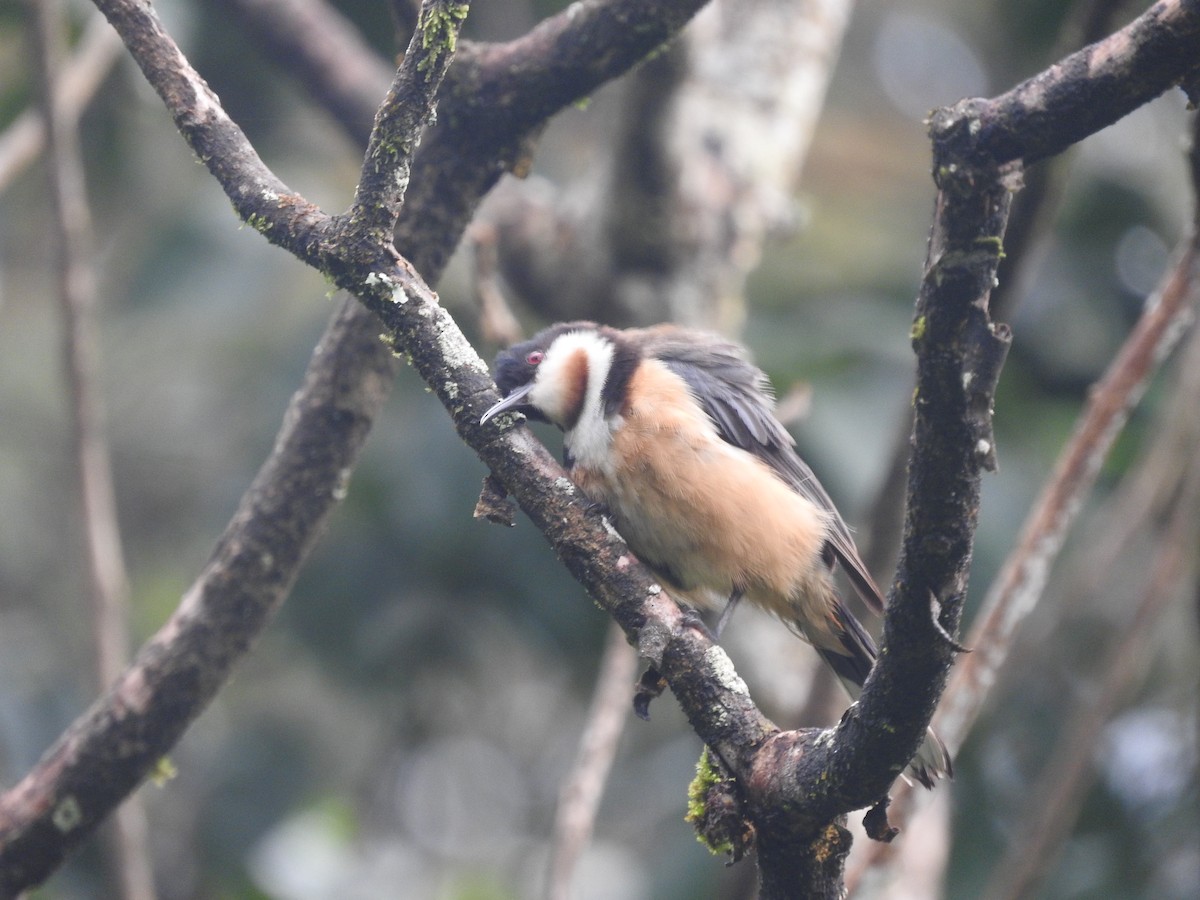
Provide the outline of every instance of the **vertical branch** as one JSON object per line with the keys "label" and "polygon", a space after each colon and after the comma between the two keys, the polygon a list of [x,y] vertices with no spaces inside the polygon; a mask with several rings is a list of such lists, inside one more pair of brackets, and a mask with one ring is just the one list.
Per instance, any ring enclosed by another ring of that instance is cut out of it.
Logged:
{"label": "vertical branch", "polygon": [[567,900],[574,871],[590,839],[603,791],[631,705],[629,701],[637,667],[637,655],[627,641],[621,628],[614,623],[610,626],[586,727],[573,768],[561,785],[553,833],[549,874],[546,893],[547,900]]}
{"label": "vertical branch", "polygon": [[[59,300],[63,322],[63,359],[66,372],[80,502],[85,541],[95,649],[95,680],[100,691],[116,679],[128,661],[128,580],[117,515],[110,456],[105,431],[105,415],[99,383],[99,341],[95,316],[96,290],[91,248],[92,226],[75,116],[64,110],[58,85],[66,20],[59,0],[33,0],[34,38],[44,114],[50,188],[54,218]],[[147,900],[154,897],[153,877],[149,866],[145,812],[135,798],[130,800],[117,812],[114,847],[114,866],[125,900]]]}
{"label": "vertical branch", "polygon": [[[1014,164],[971,166],[951,150],[955,135],[971,126],[952,110],[938,110],[931,121],[938,192],[926,264],[912,330],[912,342],[917,355],[917,391],[914,397],[913,449],[909,467],[903,547],[886,615],[879,657],[856,708],[862,723],[869,723],[902,696],[909,709],[933,712],[948,677],[966,590],[978,515],[981,476],[995,465],[992,413],[995,389],[1012,337],[1007,327],[990,321],[988,307],[1018,167]],[[890,719],[873,725],[871,740],[903,759],[911,758],[924,734],[927,717],[918,729],[903,733]],[[895,743],[911,740],[906,756]]]}
{"label": "vertical branch", "polygon": [[1147,298],[1144,313],[1105,374],[1090,393],[1086,409],[1027,520],[1019,540],[989,592],[967,642],[978,649],[955,672],[936,722],[952,751],[961,745],[976,718],[1000,665],[1006,659],[1015,630],[1041,598],[1050,567],[1097,476],[1102,463],[1151,375],[1158,369],[1194,316],[1198,297],[1197,272],[1200,254],[1200,118],[1193,116],[1190,161],[1193,190],[1197,198],[1190,231],[1176,255],[1175,262],[1151,297]]}
{"label": "vertical branch", "polygon": [[[1014,200],[1004,243],[1004,257],[999,263],[996,286],[992,293],[989,308],[995,318],[1009,317],[1022,300],[1030,272],[1040,263],[1042,241],[1060,206],[1065,179],[1071,168],[1071,149],[1024,172],[1024,186]],[[900,437],[893,449],[890,464],[866,520],[871,523],[864,557],[872,570],[881,570],[894,553],[893,545],[898,543],[899,510],[902,506],[902,489],[908,451],[909,424],[906,418]],[[1102,39],[1112,28],[1121,6],[1119,0],[1081,0],[1065,21],[1059,39],[1059,50],[1087,45]],[[915,842],[873,843],[850,861],[846,882],[851,894],[869,869],[879,867],[892,859],[894,868],[899,868],[898,855],[914,852]],[[912,792],[907,785],[899,784],[893,789],[892,819],[902,821],[911,808]],[[975,647],[992,639],[974,631],[965,643]],[[946,693],[954,697],[959,681],[956,675]],[[1107,568],[1094,564],[1088,568],[1098,576]],[[1147,493],[1134,491],[1137,500],[1146,500]]]}
{"label": "vertical branch", "polygon": [[[933,724],[954,753],[964,743],[1007,657],[1019,626],[1041,599],[1048,577],[1066,536],[1092,489],[1103,462],[1149,378],[1155,373],[1195,312],[1195,247],[1181,249],[1177,262],[1158,289],[1146,302],[1146,310],[1103,378],[1092,387],[1088,404],[1078,420],[1073,434],[1026,521],[1020,537],[990,589],[965,643],[975,651],[958,661]],[[881,857],[887,845],[872,845],[869,856],[856,862],[846,880],[852,888]],[[898,784],[893,793],[893,810],[902,810],[912,791]]]}

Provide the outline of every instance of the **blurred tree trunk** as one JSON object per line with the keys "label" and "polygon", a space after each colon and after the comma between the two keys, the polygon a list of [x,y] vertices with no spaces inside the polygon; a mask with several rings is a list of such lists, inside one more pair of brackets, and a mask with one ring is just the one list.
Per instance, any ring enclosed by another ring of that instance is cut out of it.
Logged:
{"label": "blurred tree trunk", "polygon": [[[374,118],[354,203],[346,213],[329,214],[281,182],[172,40],[153,8],[135,0],[97,0],[187,140],[247,225],[353,294],[357,303],[338,309],[287,412],[274,448],[178,609],[104,695],[59,738],[24,779],[0,797],[0,895],[13,895],[39,883],[144,780],[224,685],[284,601],[344,489],[403,355],[440,400],[461,436],[546,536],[563,562],[666,681],[721,771],[709,807],[728,813],[720,825],[742,836],[736,854],[756,842],[762,898],[841,897],[849,833],[841,826],[849,812],[868,808],[868,832],[879,841],[895,836],[886,819],[887,792],[922,740],[960,647],[958,632],[971,566],[983,474],[996,466],[993,402],[1012,334],[989,314],[1011,200],[1026,164],[1052,156],[1178,84],[1197,93],[1200,3],[1164,0],[1125,29],[994,98],[965,100],[930,116],[937,205],[911,336],[918,364],[902,553],[889,600],[878,662],[860,697],[834,729],[781,731],[759,711],[725,653],[692,623],[602,522],[527,428],[480,423],[481,413],[497,398],[488,372],[432,289],[481,199],[507,171],[524,172],[547,118],[656,52],[686,24],[700,2],[645,4],[624,0],[584,0],[508,44],[459,43],[467,4],[425,0],[407,51]],[[608,248],[638,275],[629,295],[660,291],[654,266],[688,248],[679,271],[699,277],[719,302],[703,314],[728,324],[738,318],[719,299],[740,291],[752,255],[740,256],[768,228],[766,214],[742,233],[647,247],[608,218]],[[359,127],[366,71],[343,91],[345,128]],[[1177,272],[1181,306],[1195,299],[1194,247]],[[321,35],[309,28],[299,52],[312,52],[310,77],[322,78]],[[641,208],[634,218],[687,224],[686,211]],[[651,71],[674,80],[681,60],[667,53]],[[723,240],[727,254],[708,272],[693,271]],[[668,296],[662,310],[683,316],[698,310]],[[669,161],[640,173],[654,183],[677,164]],[[646,92],[641,112],[661,110],[662,97]],[[1111,431],[1088,447],[1096,465]]]}

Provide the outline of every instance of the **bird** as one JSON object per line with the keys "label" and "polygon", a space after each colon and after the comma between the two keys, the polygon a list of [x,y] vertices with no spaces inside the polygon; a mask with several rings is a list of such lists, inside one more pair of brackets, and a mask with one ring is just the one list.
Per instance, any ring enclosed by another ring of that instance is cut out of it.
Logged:
{"label": "bird", "polygon": [[[798,636],[812,645],[855,701],[879,653],[872,638],[843,602],[832,576],[837,566],[870,610],[882,615],[885,601],[856,548],[851,530],[809,466],[797,454],[793,437],[776,417],[771,383],[742,346],[712,333],[670,324],[621,330],[586,321],[558,323],[498,354],[493,373],[503,398],[483,413],[481,424],[511,410],[563,430],[565,459],[571,480],[593,504],[605,511],[629,548],[677,598],[696,610],[722,610],[714,632],[718,634],[742,598],[777,617]],[[928,788],[954,772],[947,747],[930,728],[906,773]]]}

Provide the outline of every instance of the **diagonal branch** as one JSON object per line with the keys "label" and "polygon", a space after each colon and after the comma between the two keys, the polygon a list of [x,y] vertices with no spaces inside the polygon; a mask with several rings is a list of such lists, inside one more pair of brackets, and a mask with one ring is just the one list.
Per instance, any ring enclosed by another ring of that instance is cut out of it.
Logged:
{"label": "diagonal branch", "polygon": [[[978,503],[979,472],[991,463],[990,399],[1007,340],[987,319],[986,300],[1000,252],[1010,172],[970,145],[978,120],[947,110],[934,123],[939,201],[938,217],[914,332],[920,373],[906,549],[887,620],[881,661],[861,700],[832,735],[781,734],[759,714],[723,652],[691,628],[677,608],[578,498],[558,466],[525,428],[477,425],[480,414],[496,398],[486,370],[444,309],[390,245],[341,246],[328,216],[285,188],[263,165],[146,8],[127,0],[100,0],[185,134],[247,221],[354,292],[384,323],[453,417],[458,431],[520,502],[570,569],[664,673],[697,732],[739,776],[759,831],[764,897],[796,895],[795,850],[820,839],[827,854],[811,854],[822,875],[838,880],[844,847],[833,817],[877,800],[917,746],[949,667],[966,576]],[[345,309],[315,356],[305,388],[295,397],[277,445],[203,573],[175,615],[105,698],[74,726],[0,803],[0,891],[37,883],[144,774],[209,700],[286,594],[350,472],[393,367],[382,363],[371,380],[354,371],[356,350],[374,362],[381,357],[363,313]],[[430,135],[415,166],[396,238],[406,254],[425,242],[422,272],[434,279],[483,192],[524,153],[544,118],[660,45],[698,5],[584,0],[509,45],[467,47],[443,84],[444,127]],[[334,352],[346,354],[346,370],[319,357]]]}
{"label": "diagonal branch", "polygon": [[1181,473],[1172,473],[1175,507],[1156,539],[1157,548],[1150,564],[1149,575],[1131,616],[1119,626],[1120,638],[1106,654],[1100,669],[1104,675],[1092,698],[1072,715],[1028,798],[1036,798],[1000,863],[996,866],[982,895],[987,900],[1019,900],[1032,895],[1057,858],[1092,782],[1097,747],[1102,744],[1103,729],[1133,687],[1143,680],[1152,662],[1152,628],[1189,586],[1194,585],[1200,469],[1195,460]]}
{"label": "diagonal branch", "polygon": [[[43,880],[149,772],[211,700],[283,600],[345,486],[366,435],[387,394],[396,367],[390,352],[378,341],[379,321],[354,303],[340,309],[316,349],[304,383],[290,405],[275,446],[201,574],[177,610],[110,690],[71,726],[24,779],[0,798],[0,895],[8,896]],[[327,262],[329,275],[358,288],[361,299],[390,318],[421,369],[478,444],[485,444],[477,424],[491,382],[486,370],[430,292],[397,258],[393,247],[355,247],[338,258],[328,240],[330,217],[285,188],[265,166],[146,6],[123,0],[100,1],[175,119],[181,132],[210,168],[244,219],[309,263]],[[465,114],[437,131],[455,151],[425,147],[415,165],[416,202],[410,194],[397,233],[430,278],[437,276],[475,206],[535,127],[515,116],[494,148],[460,139],[473,128]],[[617,15],[630,29],[606,32],[621,47],[589,46],[595,57],[577,83],[589,90],[616,74],[667,38],[696,4],[646,6],[628,1],[584,4],[559,18],[558,38],[569,45],[593,34],[595,21]],[[561,519],[585,531],[582,509],[562,487],[561,470],[527,434],[528,455],[558,472],[540,482],[556,496]],[[492,431],[488,456],[510,460],[513,442],[497,441]],[[439,190],[457,176],[466,175],[449,202],[442,202]],[[526,110],[526,97],[509,91],[502,105]],[[663,617],[680,629],[678,608],[662,603]],[[579,560],[591,547],[581,540],[563,552]],[[467,104],[450,96],[442,105],[465,113]],[[643,575],[638,583],[645,593],[657,588]],[[597,522],[589,527],[611,543]],[[525,478],[538,481],[536,465]],[[604,557],[611,568],[618,557]]]}
{"label": "diagonal branch", "polygon": [[1057,153],[1112,124],[1174,86],[1183,86],[1194,103],[1199,97],[1200,60],[1194,49],[1200,42],[1200,0],[1161,0],[1125,28],[1073,54],[1002,95],[991,100],[963,100],[953,110],[966,127],[946,145],[964,159],[1002,164],[1021,158],[1027,165]]}
{"label": "diagonal branch", "polygon": [[1095,483],[1102,464],[1147,383],[1182,335],[1184,326],[1194,318],[1198,292],[1197,268],[1198,250],[1191,236],[1177,255],[1177,260],[1158,291],[1147,300],[1146,310],[1101,381],[1090,392],[1087,406],[1043,491],[1036,502],[1014,550],[997,577],[972,628],[967,644],[976,649],[957,669],[938,719],[940,731],[953,749],[961,745],[979,713],[1011,645],[1016,630],[1040,600],[1051,567],[1069,529]]}

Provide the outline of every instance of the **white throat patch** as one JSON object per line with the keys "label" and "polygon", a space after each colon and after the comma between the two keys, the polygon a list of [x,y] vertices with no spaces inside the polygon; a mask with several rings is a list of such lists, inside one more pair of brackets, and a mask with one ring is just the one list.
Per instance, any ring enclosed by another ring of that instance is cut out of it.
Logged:
{"label": "white throat patch", "polygon": [[587,359],[587,380],[580,411],[573,428],[565,433],[565,442],[576,462],[591,467],[599,466],[607,459],[613,431],[620,422],[605,418],[601,394],[611,368],[614,350],[612,342],[593,331],[567,332],[555,340],[549,349],[538,374],[537,385],[530,394],[530,399],[551,417],[563,421],[570,416],[564,407],[573,388],[569,383],[571,362],[581,350]]}

